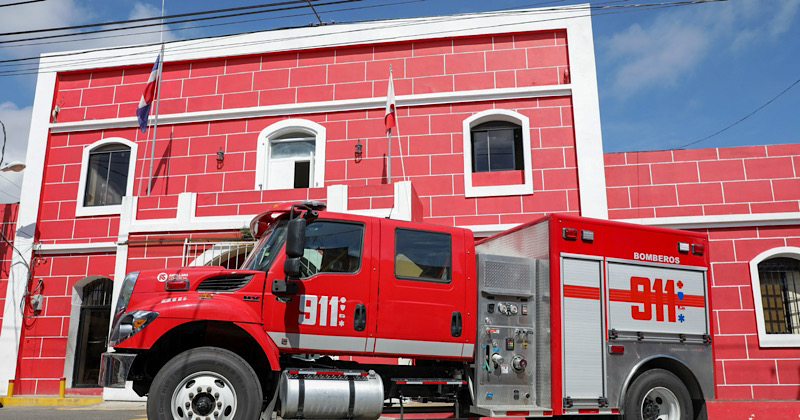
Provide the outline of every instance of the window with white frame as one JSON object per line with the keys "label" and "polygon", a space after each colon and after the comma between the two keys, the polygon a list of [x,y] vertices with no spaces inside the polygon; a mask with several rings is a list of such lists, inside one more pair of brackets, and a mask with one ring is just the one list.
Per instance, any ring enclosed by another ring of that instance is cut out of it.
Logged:
{"label": "window with white frame", "polygon": [[111,138],[98,141],[84,148],[83,153],[79,188],[76,209],[76,216],[88,216],[120,213],[122,197],[132,193],[133,187],[135,161],[131,158],[136,156],[137,148],[136,144],[125,139],[119,138]]}
{"label": "window with white frame", "polygon": [[274,124],[264,129],[259,136],[256,170],[256,182],[255,189],[284,189],[322,187],[324,182],[325,128],[311,121],[302,119],[289,119]]}
{"label": "window with white frame", "polygon": [[465,196],[470,197],[521,195],[533,193],[531,165],[530,126],[528,118],[514,111],[499,109],[492,109],[477,113],[463,121],[464,178],[465,182]]}
{"label": "window with white frame", "polygon": [[760,346],[769,347],[800,346],[800,248],[788,247],[784,247],[765,251],[750,262],[751,276]]}
{"label": "window with white frame", "polygon": [[471,129],[472,155],[472,172],[492,172],[524,169],[521,127],[517,124],[504,121],[490,121],[477,125]]}

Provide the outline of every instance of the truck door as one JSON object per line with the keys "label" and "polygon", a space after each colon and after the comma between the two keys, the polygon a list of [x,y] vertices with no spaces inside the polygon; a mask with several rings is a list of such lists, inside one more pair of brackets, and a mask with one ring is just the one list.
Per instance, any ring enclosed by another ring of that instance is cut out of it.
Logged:
{"label": "truck door", "polygon": [[[375,307],[371,293],[377,295],[376,284],[372,279],[371,228],[358,219],[350,220],[344,218],[335,220],[319,219],[309,221],[306,230],[304,254],[301,260],[301,279],[298,283],[299,289],[296,294],[275,296],[265,292],[264,327],[277,346],[287,351],[324,354],[363,353],[366,348],[367,337],[375,321]],[[285,258],[282,254],[270,271],[267,286],[276,278],[283,278],[282,266]]]}
{"label": "truck door", "polygon": [[[416,227],[405,227],[402,223],[381,220],[378,313],[378,322],[376,327],[375,354],[401,355],[409,357],[422,356],[433,358],[468,359],[472,357],[474,341],[474,301],[471,309],[466,309],[466,282],[476,280],[467,278],[468,267],[474,267],[474,255],[465,255],[465,235],[460,229],[438,228],[434,230],[423,230]],[[469,266],[467,258],[473,259]]]}
{"label": "truck door", "polygon": [[563,378],[564,396],[570,399],[576,407],[585,405],[596,407],[599,399],[605,398],[604,381],[605,376],[604,369],[602,295],[602,258],[590,256],[562,255],[561,262],[563,304],[562,309],[563,322],[562,326],[563,348]]}

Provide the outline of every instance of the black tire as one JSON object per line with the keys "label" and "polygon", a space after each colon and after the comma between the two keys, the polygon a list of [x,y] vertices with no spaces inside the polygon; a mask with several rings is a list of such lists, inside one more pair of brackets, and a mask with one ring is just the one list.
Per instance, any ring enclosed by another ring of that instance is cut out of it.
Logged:
{"label": "black tire", "polygon": [[628,390],[625,402],[623,420],[655,420],[666,414],[666,420],[693,420],[692,400],[686,387],[678,377],[669,371],[658,369],[652,369],[636,378]]}
{"label": "black tire", "polygon": [[[202,419],[209,417],[216,420],[251,420],[259,418],[262,405],[262,389],[257,376],[247,362],[235,353],[221,348],[211,347],[202,347],[180,353],[164,365],[152,382],[147,401],[147,414],[149,420]],[[191,409],[192,417],[188,416]]]}

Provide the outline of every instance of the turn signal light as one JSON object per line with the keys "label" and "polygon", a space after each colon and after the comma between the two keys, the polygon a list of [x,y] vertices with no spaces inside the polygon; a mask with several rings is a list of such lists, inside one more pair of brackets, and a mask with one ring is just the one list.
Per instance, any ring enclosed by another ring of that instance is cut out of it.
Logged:
{"label": "turn signal light", "polygon": [[165,291],[187,291],[189,288],[189,280],[180,280],[174,279],[176,280],[167,280],[165,283]]}
{"label": "turn signal light", "polygon": [[625,349],[623,345],[613,345],[611,346],[610,347],[610,353],[613,354],[624,354]]}

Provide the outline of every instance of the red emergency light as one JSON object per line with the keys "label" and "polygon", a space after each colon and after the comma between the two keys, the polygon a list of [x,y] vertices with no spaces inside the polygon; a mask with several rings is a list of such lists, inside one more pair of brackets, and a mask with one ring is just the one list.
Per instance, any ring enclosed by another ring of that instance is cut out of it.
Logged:
{"label": "red emergency light", "polygon": [[562,229],[562,235],[564,239],[569,240],[577,240],[578,236],[578,230],[579,229],[566,227]]}
{"label": "red emergency light", "polygon": [[704,244],[692,244],[691,246],[691,250],[692,254],[697,255],[699,256],[704,254]]}

